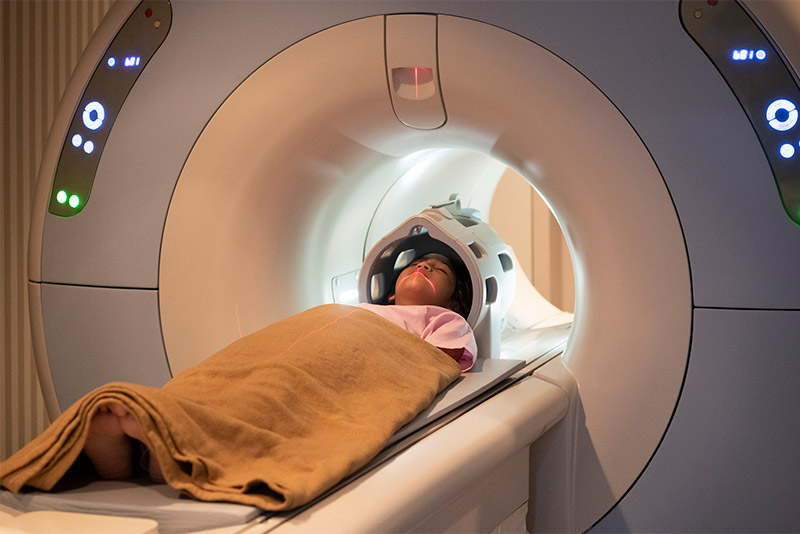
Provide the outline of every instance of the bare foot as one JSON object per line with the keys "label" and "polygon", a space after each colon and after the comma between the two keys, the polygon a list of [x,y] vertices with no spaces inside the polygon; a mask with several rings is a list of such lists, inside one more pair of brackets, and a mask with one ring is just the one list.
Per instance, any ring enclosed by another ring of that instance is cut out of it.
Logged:
{"label": "bare foot", "polygon": [[149,477],[153,482],[160,483],[164,483],[166,482],[161,470],[160,465],[156,457],[150,451],[149,458],[149,463],[148,467]]}
{"label": "bare foot", "polygon": [[132,477],[134,469],[133,458],[134,447],[130,438],[124,431],[120,423],[120,419],[111,409],[111,405],[103,405],[94,415],[90,423],[88,438],[84,446],[84,451],[93,463],[100,477],[104,479],[126,479]]}
{"label": "bare foot", "polygon": [[[111,402],[100,407],[100,411],[95,414],[90,424],[89,435],[83,449],[95,466],[101,478],[108,479],[127,479],[133,476],[134,469],[133,454],[139,448],[134,446],[134,439],[148,446],[146,439],[136,419],[121,403]],[[153,454],[149,452],[147,468],[152,481],[164,483],[164,479],[158,462]]]}
{"label": "bare foot", "polygon": [[[139,441],[149,448],[149,446],[140,426],[134,416],[127,411],[121,404],[115,404],[110,408],[119,418],[122,429],[126,435]],[[147,456],[148,463],[147,468],[150,478],[153,482],[164,483],[165,481],[160,466],[157,459],[150,449]]]}

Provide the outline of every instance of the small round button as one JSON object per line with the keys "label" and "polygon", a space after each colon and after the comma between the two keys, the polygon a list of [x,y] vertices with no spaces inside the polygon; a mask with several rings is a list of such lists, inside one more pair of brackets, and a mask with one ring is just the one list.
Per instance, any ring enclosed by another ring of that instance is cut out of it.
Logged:
{"label": "small round button", "polygon": [[102,104],[96,101],[93,101],[85,106],[82,117],[84,125],[91,130],[98,130],[102,125],[105,118],[105,110]]}
{"label": "small round button", "polygon": [[795,126],[798,120],[798,111],[794,103],[786,99],[777,99],[768,106],[766,112],[766,119],[772,128],[779,131],[786,131]]}

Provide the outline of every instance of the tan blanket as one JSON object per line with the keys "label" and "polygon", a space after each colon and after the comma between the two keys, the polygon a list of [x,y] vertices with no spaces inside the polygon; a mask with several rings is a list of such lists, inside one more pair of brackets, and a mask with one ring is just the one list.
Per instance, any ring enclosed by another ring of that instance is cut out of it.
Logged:
{"label": "tan blanket", "polygon": [[239,340],[194,367],[178,375],[160,389],[125,383],[112,383],[91,391],[62,414],[45,432],[0,465],[0,483],[14,492],[26,485],[45,490],[51,489],[81,453],[91,418],[100,405],[113,399],[125,405],[140,423],[152,452],[156,455],[168,484],[202,500],[222,500],[251,504],[267,510],[286,510],[306,503],[373,458],[396,431],[430,403],[437,394],[460,375],[459,365],[433,346],[367,310],[340,305],[325,305],[300,313]]}

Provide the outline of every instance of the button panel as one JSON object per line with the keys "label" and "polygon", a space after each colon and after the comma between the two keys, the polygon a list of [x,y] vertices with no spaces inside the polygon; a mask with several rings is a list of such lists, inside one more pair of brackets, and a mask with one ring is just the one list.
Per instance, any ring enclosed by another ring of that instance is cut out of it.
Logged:
{"label": "button panel", "polygon": [[154,0],[143,2],[136,8],[114,38],[89,81],[69,126],[54,177],[48,210],[52,214],[64,217],[74,216],[82,211],[89,199],[100,158],[114,122],[124,102],[142,71],[166,37],[171,25],[172,9],[169,1]]}
{"label": "button panel", "polygon": [[685,29],[711,60],[737,97],[752,124],[771,167],[784,209],[794,222],[800,226],[800,126],[798,122],[798,108],[800,93],[796,75],[769,38],[746,10],[737,1],[682,0],[680,9],[681,19]]}

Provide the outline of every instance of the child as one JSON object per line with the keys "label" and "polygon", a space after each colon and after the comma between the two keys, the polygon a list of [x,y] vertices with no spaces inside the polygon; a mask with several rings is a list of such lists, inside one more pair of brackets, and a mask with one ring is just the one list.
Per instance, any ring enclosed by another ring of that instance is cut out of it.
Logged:
{"label": "child", "polygon": [[[468,272],[462,262],[440,254],[430,253],[417,258],[401,271],[395,283],[395,291],[389,298],[389,305],[373,304],[362,304],[358,306],[377,314],[437,347],[456,361],[464,372],[473,366],[477,350],[475,339],[465,317],[469,312],[472,298]],[[91,419],[88,437],[83,449],[102,479],[125,479],[133,476],[135,467],[132,459],[137,445],[134,441],[147,442],[137,421],[120,403],[108,402]],[[145,452],[147,467],[152,480],[163,482],[160,467],[154,455]]]}
{"label": "child", "polygon": [[473,366],[477,348],[473,333],[466,320],[472,301],[469,273],[463,264],[439,253],[430,253],[415,259],[400,273],[395,284],[395,292],[388,298],[390,306],[363,303],[358,306],[378,314],[435,346],[457,361],[464,372]]}

